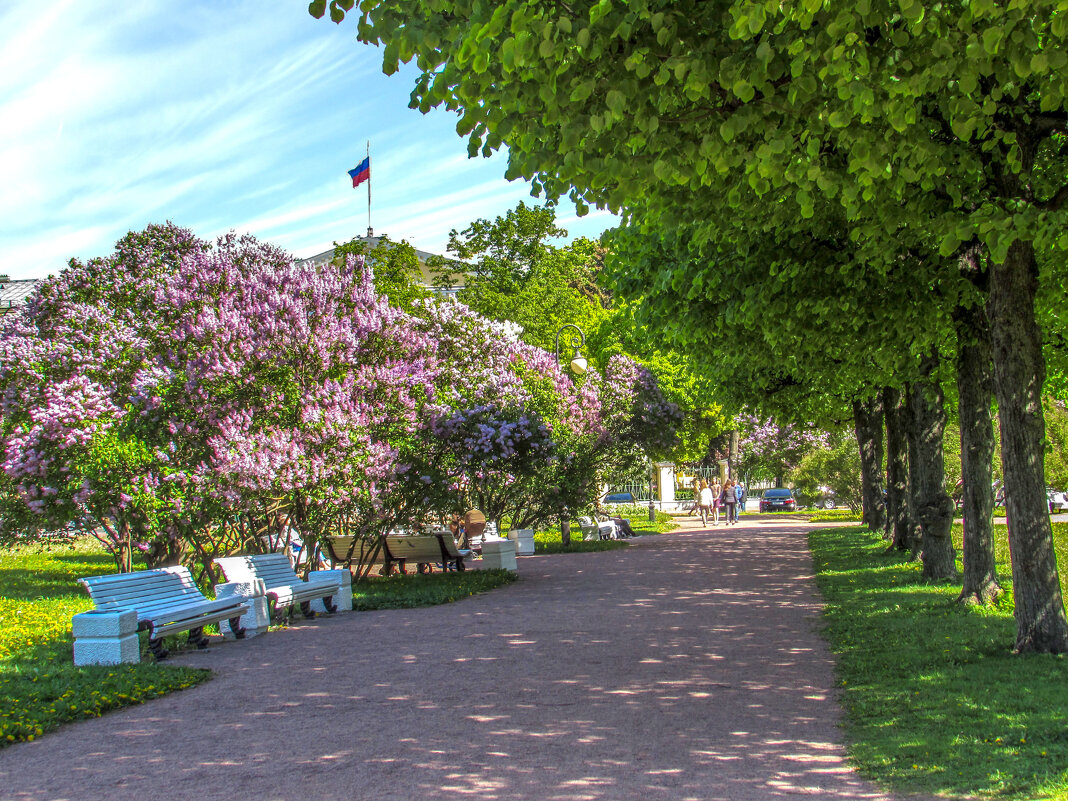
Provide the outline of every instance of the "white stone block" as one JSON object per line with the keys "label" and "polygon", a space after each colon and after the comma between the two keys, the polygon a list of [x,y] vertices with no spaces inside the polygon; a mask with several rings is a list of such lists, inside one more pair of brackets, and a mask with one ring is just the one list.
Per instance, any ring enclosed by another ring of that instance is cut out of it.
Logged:
{"label": "white stone block", "polygon": [[74,615],[72,619],[72,632],[75,639],[90,638],[117,637],[137,632],[137,612],[133,609],[116,609],[114,610],[92,610]]}
{"label": "white stone block", "polygon": [[516,543],[516,555],[531,555],[535,553],[534,538],[534,531],[531,529],[517,529],[509,531],[508,538]]}
{"label": "white stone block", "polygon": [[135,664],[140,662],[140,647],[139,636],[135,633],[114,637],[95,637],[75,639],[73,649],[73,657],[75,666],[94,665],[104,665]]}
{"label": "white stone block", "polygon": [[514,541],[505,539],[484,542],[482,546],[482,569],[505,569],[517,572],[516,553],[516,546]]}
{"label": "white stone block", "polygon": [[[332,597],[332,601],[336,607],[338,613],[352,611],[352,595],[351,574],[348,569],[334,569],[330,570],[316,571],[312,575],[318,580],[329,578],[335,579],[338,585],[338,592]],[[312,610],[318,613],[327,613],[324,603],[322,598],[312,600],[311,605]]]}
{"label": "white stone block", "polygon": [[[215,585],[215,599],[239,597],[246,601],[250,610],[240,617],[240,626],[245,629],[245,636],[249,638],[266,633],[270,623],[268,602],[266,596],[266,588],[262,578],[244,582],[232,582]],[[220,632],[228,639],[235,638],[228,622],[224,620],[219,623]]]}
{"label": "white stone block", "polygon": [[75,665],[102,665],[135,664],[140,661],[140,645],[137,633],[137,611],[130,609],[92,610],[72,616],[72,632],[74,636],[73,658]]}

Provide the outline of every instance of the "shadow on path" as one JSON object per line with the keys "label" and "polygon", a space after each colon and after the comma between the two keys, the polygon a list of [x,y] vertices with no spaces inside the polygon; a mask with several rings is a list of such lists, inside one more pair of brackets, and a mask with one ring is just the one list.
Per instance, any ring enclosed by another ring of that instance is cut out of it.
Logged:
{"label": "shadow on path", "polygon": [[216,679],[191,690],[64,728],[35,742],[0,751],[0,799],[256,798],[261,799],[536,799],[540,801],[656,801],[724,799],[762,801],[808,795],[824,799],[887,799],[848,768],[840,744],[831,657],[817,633],[819,607],[802,524],[766,521],[701,531],[687,520],[679,533],[636,539],[629,548],[611,552],[523,558],[518,582],[488,594],[433,608],[349,614],[309,621],[266,636],[179,655],[175,662],[215,669]]}

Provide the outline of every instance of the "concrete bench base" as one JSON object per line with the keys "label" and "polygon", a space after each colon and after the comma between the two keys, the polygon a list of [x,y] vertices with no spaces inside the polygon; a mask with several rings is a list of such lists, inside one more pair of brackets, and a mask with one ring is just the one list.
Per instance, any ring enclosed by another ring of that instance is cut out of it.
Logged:
{"label": "concrete bench base", "polygon": [[137,633],[138,617],[135,609],[104,611],[95,610],[77,614],[72,617],[72,631],[74,638],[73,654],[74,664],[78,666],[95,665],[135,664],[140,662],[140,645]]}
{"label": "concrete bench base", "polygon": [[487,540],[482,543],[482,569],[502,569],[517,571],[516,552],[516,543],[510,540]]}

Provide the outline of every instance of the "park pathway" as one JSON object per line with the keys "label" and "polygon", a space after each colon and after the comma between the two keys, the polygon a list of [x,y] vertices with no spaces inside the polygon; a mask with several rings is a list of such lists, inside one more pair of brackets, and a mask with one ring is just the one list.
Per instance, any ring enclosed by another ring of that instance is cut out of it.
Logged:
{"label": "park pathway", "polygon": [[217,677],[203,686],[84,722],[0,752],[0,800],[205,799],[417,801],[475,799],[549,801],[769,801],[807,795],[821,800],[888,799],[853,773],[844,760],[831,657],[818,632],[820,607],[804,537],[805,523],[769,520],[704,530],[690,517],[680,532],[638,539],[621,551],[522,558],[519,581],[502,589],[446,606],[342,615],[298,623],[288,630],[177,656],[173,661],[215,669]]}

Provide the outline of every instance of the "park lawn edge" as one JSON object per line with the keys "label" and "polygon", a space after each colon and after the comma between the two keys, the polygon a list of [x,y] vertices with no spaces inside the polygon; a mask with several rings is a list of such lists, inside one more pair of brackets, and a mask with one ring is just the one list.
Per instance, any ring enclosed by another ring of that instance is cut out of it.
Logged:
{"label": "park lawn edge", "polygon": [[[965,607],[956,602],[960,584],[924,582],[920,576],[921,565],[899,552],[889,552],[885,540],[861,526],[812,528],[808,536],[817,582],[825,602],[821,628],[835,656],[838,693],[845,713],[843,724],[849,757],[861,774],[894,792],[935,794],[949,798],[1068,799],[1068,659],[1062,656],[1010,654],[1015,635],[1009,566],[999,559],[998,570],[1006,594],[997,607]],[[1054,524],[1059,552],[1068,541],[1068,524]],[[1006,555],[1004,525],[996,528],[999,556]],[[955,543],[960,554],[959,525]]]}
{"label": "park lawn edge", "polygon": [[[12,617],[25,618],[26,623],[9,621],[12,626],[35,627],[38,632],[23,631],[24,637],[7,643],[8,649],[0,660],[0,749],[22,741],[30,742],[68,723],[84,720],[192,687],[213,678],[213,671],[165,662],[156,664],[147,654],[147,634],[140,634],[143,663],[108,666],[74,666],[69,620],[72,614],[93,607],[90,599],[78,591],[73,576],[103,572],[96,563],[90,570],[82,560],[72,565],[51,559],[48,554],[69,555],[63,548],[21,548],[28,559],[42,557],[59,565],[60,569],[37,561],[33,572],[15,566],[18,554],[6,553],[3,565],[21,576],[35,573],[49,577],[48,585],[34,586],[26,578],[0,585],[0,618],[5,607]],[[421,607],[448,603],[510,583],[516,575],[504,570],[476,570],[401,577],[410,581],[385,580],[368,594],[368,583],[358,583],[354,589],[354,611]],[[166,647],[175,654],[188,649],[186,633],[165,638]],[[287,625],[284,621],[271,629]]]}

